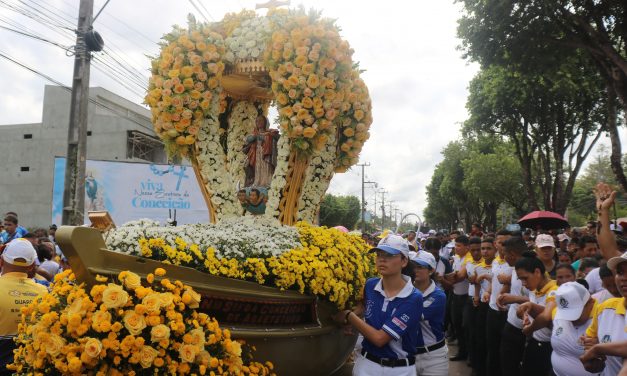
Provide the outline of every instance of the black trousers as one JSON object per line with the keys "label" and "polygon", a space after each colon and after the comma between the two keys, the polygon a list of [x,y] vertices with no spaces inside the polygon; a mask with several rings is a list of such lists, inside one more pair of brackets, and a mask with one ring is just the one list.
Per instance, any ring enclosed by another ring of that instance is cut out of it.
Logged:
{"label": "black trousers", "polygon": [[466,296],[466,300],[464,306],[463,317],[462,319],[466,344],[468,350],[468,354],[469,360],[474,369],[474,360],[475,350],[476,342],[475,344],[476,330],[476,316],[477,311],[472,303],[472,299],[470,296]]}
{"label": "black trousers", "polygon": [[552,371],[551,358],[552,348],[550,342],[542,342],[538,341],[533,338],[529,338],[524,352],[521,370],[521,375],[550,376]]}
{"label": "black trousers", "polygon": [[456,338],[456,335],[452,321],[452,295],[453,295],[452,291],[445,291],[446,295],[446,299],[445,322],[445,330],[448,337]]}
{"label": "black trousers", "polygon": [[487,369],[487,376],[501,376],[500,354],[501,338],[502,332],[507,321],[507,311],[497,311],[488,307],[486,315],[486,337]]}
{"label": "black trousers", "polygon": [[500,354],[500,360],[502,375],[511,376],[521,376],[521,364],[525,347],[526,338],[521,329],[516,328],[508,322],[506,322],[501,335]]}
{"label": "black trousers", "polygon": [[486,326],[487,314],[490,309],[488,303],[479,303],[479,307],[474,307],[475,311],[475,324],[470,325],[475,328],[472,332],[473,338],[473,342],[471,346],[471,350],[474,368],[476,372],[477,376],[483,376],[487,375],[487,349]]}
{"label": "black trousers", "polygon": [[453,293],[451,300],[451,317],[453,325],[458,342],[458,348],[459,350],[458,355],[465,357],[468,354],[467,349],[467,345],[464,331],[463,320],[463,315],[464,309],[467,299],[467,294],[461,295],[457,295]]}

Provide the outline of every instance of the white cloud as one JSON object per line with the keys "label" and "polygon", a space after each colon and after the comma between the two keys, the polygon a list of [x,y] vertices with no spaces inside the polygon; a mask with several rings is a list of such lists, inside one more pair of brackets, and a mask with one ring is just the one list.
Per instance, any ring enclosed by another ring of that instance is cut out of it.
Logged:
{"label": "white cloud", "polygon": [[[465,108],[466,86],[478,68],[463,61],[457,48],[456,30],[459,6],[451,1],[382,1],[292,0],[293,6],[301,3],[307,8],[321,9],[325,16],[337,19],[343,35],[355,50],[354,57],[366,71],[363,76],[371,91],[374,119],[370,139],[364,148],[361,159],[372,164],[366,170],[367,179],[377,181],[404,212],[421,212],[425,206],[425,187],[429,182],[434,167],[441,159],[440,151],[448,142],[457,138],[459,125],[467,116]],[[175,24],[185,25],[188,12],[197,13],[187,1],[144,0],[124,1],[113,0],[109,4],[94,25],[104,38],[106,44],[114,48],[118,60],[128,63],[147,77],[149,65],[145,55],[157,54],[159,38]],[[4,88],[0,93],[0,124],[37,122],[41,120],[41,104],[45,80],[0,58],[0,85]],[[1,51],[70,86],[74,59],[66,56],[64,50],[0,29]],[[48,38],[66,45],[73,44],[72,33],[55,27],[47,28],[4,8],[0,8],[0,25],[6,25],[6,19],[34,30]],[[215,20],[221,19],[225,13],[254,8],[256,2],[249,0],[222,1],[210,0],[196,0],[202,2]],[[361,195],[361,180],[358,169],[336,176],[331,184],[330,193]],[[140,104],[141,98],[96,69],[92,69],[91,86],[101,86]],[[69,21],[76,23],[78,2],[66,0],[37,1]],[[95,6],[95,13],[104,4],[104,0],[97,0]],[[368,202],[373,203],[370,192]]]}

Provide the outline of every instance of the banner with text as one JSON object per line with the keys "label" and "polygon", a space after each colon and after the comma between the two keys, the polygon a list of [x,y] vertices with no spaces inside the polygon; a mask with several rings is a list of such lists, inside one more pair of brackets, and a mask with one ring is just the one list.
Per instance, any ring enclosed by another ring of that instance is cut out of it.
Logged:
{"label": "banner with text", "polygon": [[[145,218],[157,220],[164,224],[169,218],[173,219],[175,214],[178,224],[199,223],[208,223],[208,210],[191,166],[167,165],[159,165],[144,163],[138,163],[88,160],[86,168],[85,189],[85,222],[89,223],[87,211],[107,210],[118,227],[129,221]],[[63,201],[65,166],[66,159],[58,156],[55,160],[52,217],[52,223],[61,224]]]}

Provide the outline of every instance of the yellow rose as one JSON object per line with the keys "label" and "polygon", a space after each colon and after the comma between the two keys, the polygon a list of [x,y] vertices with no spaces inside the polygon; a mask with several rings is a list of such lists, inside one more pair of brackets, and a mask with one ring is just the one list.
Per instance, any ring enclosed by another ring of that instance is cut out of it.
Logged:
{"label": "yellow rose", "polygon": [[69,317],[75,314],[79,314],[84,313],[85,309],[83,309],[83,300],[80,298],[74,300],[66,310],[66,312],[68,316]]}
{"label": "yellow rose", "polygon": [[196,358],[196,363],[201,365],[208,366],[209,366],[211,360],[211,356],[209,352],[203,350],[199,353],[198,354]]}
{"label": "yellow rose", "polygon": [[343,132],[344,136],[349,137],[355,136],[354,135],[355,133],[353,129],[351,128],[345,128]]}
{"label": "yellow rose", "polygon": [[158,312],[162,306],[161,294],[159,293],[151,293],[147,295],[142,299],[142,304],[146,307],[146,311],[149,313]]}
{"label": "yellow rose", "polygon": [[124,286],[128,289],[133,290],[141,286],[141,278],[136,274],[132,272],[127,271],[124,276],[123,281]]}
{"label": "yellow rose", "polygon": [[112,317],[110,313],[106,311],[95,311],[92,317],[92,328],[99,332],[107,331],[106,329],[110,329],[111,325],[111,319]]}
{"label": "yellow rose", "polygon": [[310,127],[306,127],[303,132],[303,136],[306,138],[311,138],[315,136],[316,132],[316,131],[314,128]]}
{"label": "yellow rose", "polygon": [[60,336],[55,334],[49,334],[42,337],[42,343],[44,346],[46,351],[50,356],[55,357],[59,355],[66,344],[66,340]]}
{"label": "yellow rose", "polygon": [[192,344],[194,344],[201,348],[203,348],[205,344],[206,338],[205,333],[203,328],[197,328],[188,332],[192,339]]}
{"label": "yellow rose", "polygon": [[123,318],[124,327],[128,330],[130,334],[135,335],[139,335],[146,326],[146,323],[143,315],[137,314],[135,311],[127,310]]}
{"label": "yellow rose", "polygon": [[173,296],[171,292],[167,292],[163,293],[160,293],[159,295],[161,302],[161,307],[166,308],[172,304],[173,302]]}
{"label": "yellow rose", "polygon": [[307,82],[308,87],[315,89],[319,86],[320,82],[319,78],[318,76],[314,74],[310,74],[308,77]]}
{"label": "yellow rose", "polygon": [[286,95],[283,93],[279,93],[277,96],[277,102],[282,106],[287,104],[288,103],[288,99]]}
{"label": "yellow rose", "polygon": [[180,72],[178,69],[173,69],[168,72],[168,76],[171,78],[174,78],[179,76]]}
{"label": "yellow rose", "polygon": [[189,288],[183,293],[182,298],[183,302],[190,308],[198,308],[201,300],[201,295],[196,292],[193,289]]}
{"label": "yellow rose", "polygon": [[191,77],[193,73],[193,68],[190,66],[183,66],[185,67],[181,68],[181,74],[182,76],[188,78],[186,77]]}
{"label": "yellow rose", "polygon": [[312,108],[313,106],[313,101],[310,97],[306,97],[302,99],[302,104],[304,108]]}
{"label": "yellow rose", "polygon": [[185,344],[180,347],[179,352],[179,356],[182,362],[193,363],[195,360],[196,356],[199,352],[198,346],[189,344]]}
{"label": "yellow rose", "polygon": [[79,373],[81,369],[82,365],[82,364],[81,360],[77,357],[71,357],[73,358],[69,358],[68,366],[68,370],[73,373]]}
{"label": "yellow rose", "polygon": [[95,338],[88,338],[88,339],[85,344],[84,350],[84,354],[92,358],[96,358],[99,357],[103,347],[102,343],[97,339]]}
{"label": "yellow rose", "polygon": [[140,363],[143,368],[148,368],[152,366],[153,362],[157,356],[158,355],[158,351],[152,347],[144,345],[141,350],[140,357]]}
{"label": "yellow rose", "polygon": [[170,336],[170,328],[164,324],[160,324],[155,326],[151,329],[151,342],[158,342],[164,340],[168,340]]}
{"label": "yellow rose", "polygon": [[107,288],[103,291],[103,295],[102,300],[106,308],[118,308],[124,306],[128,301],[129,296],[127,292],[119,285],[109,283]]}

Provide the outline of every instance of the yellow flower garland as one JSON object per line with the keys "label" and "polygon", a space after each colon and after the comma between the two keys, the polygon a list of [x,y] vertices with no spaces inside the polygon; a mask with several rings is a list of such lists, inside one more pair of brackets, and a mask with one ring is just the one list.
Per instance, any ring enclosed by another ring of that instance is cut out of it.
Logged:
{"label": "yellow flower garland", "polygon": [[[269,11],[267,17],[272,27],[272,33],[264,47],[263,59],[272,81],[271,89],[279,112],[279,122],[284,135],[292,141],[291,146],[300,154],[309,154],[314,150],[320,150],[329,140],[331,134],[338,134],[336,171],[343,172],[356,163],[364,143],[369,137],[369,128],[372,123],[371,103],[367,88],[352,57],[353,51],[348,42],[342,39],[334,22],[313,11],[307,14],[303,9],[289,10],[275,9]],[[244,11],[237,14],[227,14],[222,21],[213,23],[199,23],[190,17],[188,30],[177,27],[170,33],[165,35],[160,55],[152,60],[152,75],[145,101],[151,108],[155,131],[165,142],[169,155],[188,156],[204,118],[216,117],[226,109],[221,84],[222,75],[225,69],[224,58],[227,48],[223,43],[243,21],[257,17],[253,11]]]}
{"label": "yellow flower garland", "polygon": [[217,276],[254,281],[260,284],[285,289],[297,289],[300,293],[316,295],[335,303],[341,309],[360,299],[363,287],[368,277],[372,276],[375,272],[373,255],[369,253],[369,246],[358,236],[345,234],[337,230],[313,226],[303,222],[297,224],[302,248],[291,250],[280,255],[266,258],[247,258],[243,260],[232,258],[217,258],[215,249],[209,248],[203,253],[198,245],[188,245],[180,239],[176,239],[176,249],[166,244],[163,238],[141,239],[140,244],[142,256],[177,265],[187,266]]}
{"label": "yellow flower garland", "polygon": [[22,321],[19,325],[14,362],[10,367],[17,375],[133,375],[147,372],[153,374],[270,375],[272,363],[246,362],[241,358],[249,359],[250,355],[240,342],[232,340],[228,330],[222,330],[216,320],[196,311],[200,297],[194,290],[180,282],[161,279],[166,272],[159,268],[147,277],[148,286],[141,286],[139,275],[125,270],[117,276],[121,284],[107,283],[106,277],[98,277],[98,283],[88,292],[76,282],[75,277],[69,270],[56,276],[51,293],[38,298],[30,305],[22,309]]}

